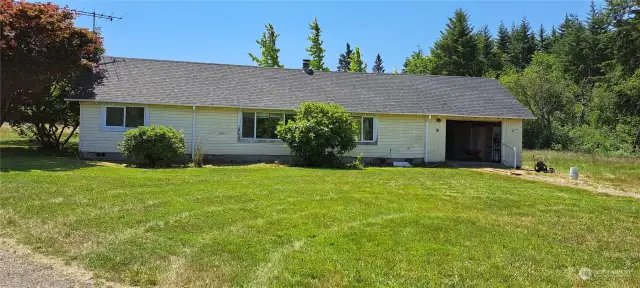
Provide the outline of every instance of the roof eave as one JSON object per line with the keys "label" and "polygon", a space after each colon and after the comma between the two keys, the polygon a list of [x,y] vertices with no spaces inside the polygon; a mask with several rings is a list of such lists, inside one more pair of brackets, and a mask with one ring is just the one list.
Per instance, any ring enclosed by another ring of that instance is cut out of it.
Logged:
{"label": "roof eave", "polygon": [[[84,99],[64,98],[65,101],[90,102],[99,103],[126,103],[148,105],[165,105],[169,106],[198,107],[223,108],[244,109],[273,110],[278,108],[255,107],[241,106],[219,105],[184,104],[140,102],[124,101],[106,101],[91,99]],[[534,116],[524,117],[507,116],[475,115],[456,115],[452,114],[430,113],[409,113],[387,112],[356,111],[349,111],[350,113],[373,114],[405,115],[415,115],[428,116],[432,115],[454,117],[462,117],[485,118],[519,119],[529,120],[534,119],[538,119]],[[283,110],[294,110],[292,109],[280,109]]]}

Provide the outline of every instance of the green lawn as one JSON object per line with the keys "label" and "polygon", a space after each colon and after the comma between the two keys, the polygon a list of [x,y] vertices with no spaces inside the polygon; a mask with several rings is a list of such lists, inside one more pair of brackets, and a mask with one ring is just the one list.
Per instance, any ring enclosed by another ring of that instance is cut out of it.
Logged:
{"label": "green lawn", "polygon": [[541,150],[525,150],[523,154],[523,167],[532,169],[535,164],[533,158],[540,159],[543,155],[548,166],[556,168],[558,172],[563,177],[567,177],[570,167],[578,167],[580,172],[580,178],[584,179],[591,184],[605,186],[627,192],[637,193],[640,194],[640,157],[636,156],[618,157],[607,157],[562,151]]}
{"label": "green lawn", "polygon": [[[364,286],[547,286],[640,287],[640,203],[638,199],[609,196],[501,175],[461,169],[433,168],[369,168],[361,171],[293,168],[264,165],[176,169],[139,169],[51,156],[40,156],[16,146],[7,147],[4,136],[1,153],[0,236],[15,239],[43,253],[56,256],[94,271],[101,277],[129,284],[172,286]],[[581,281],[577,272],[582,268],[592,268],[593,278]]]}

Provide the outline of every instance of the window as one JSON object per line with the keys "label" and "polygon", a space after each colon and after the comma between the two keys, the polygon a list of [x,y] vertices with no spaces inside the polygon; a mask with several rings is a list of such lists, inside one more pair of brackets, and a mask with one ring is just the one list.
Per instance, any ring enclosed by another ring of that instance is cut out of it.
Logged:
{"label": "window", "polygon": [[103,127],[108,130],[118,131],[125,130],[128,128],[136,128],[140,126],[144,126],[146,117],[145,112],[145,107],[136,107],[114,106],[109,107],[105,107],[103,111],[104,114]]}
{"label": "window", "polygon": [[144,126],[144,108],[142,107],[126,107],[125,111],[125,127],[131,127],[136,128],[140,126]]}
{"label": "window", "polygon": [[283,120],[283,114],[275,113],[264,113],[256,112],[256,134],[255,138],[264,139],[277,139],[276,131],[277,127]]}
{"label": "window", "polygon": [[277,127],[282,123],[287,123],[295,117],[295,114],[285,113],[254,112],[253,112],[242,112],[241,134],[241,138],[246,139],[278,139],[276,132]]}
{"label": "window", "polygon": [[356,121],[358,133],[357,131],[357,141],[366,142],[370,142],[374,141],[374,117],[363,117],[357,116],[359,117],[354,117],[355,122]]}
{"label": "window", "polygon": [[124,107],[107,107],[106,110],[106,126],[123,126],[124,124]]}
{"label": "window", "polygon": [[290,121],[295,119],[296,114],[285,114],[285,124],[289,123]]}

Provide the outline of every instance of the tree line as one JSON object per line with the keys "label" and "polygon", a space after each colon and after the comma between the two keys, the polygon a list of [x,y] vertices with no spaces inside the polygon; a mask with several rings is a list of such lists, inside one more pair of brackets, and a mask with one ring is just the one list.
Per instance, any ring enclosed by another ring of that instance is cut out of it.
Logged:
{"label": "tree line", "polygon": [[[277,39],[280,35],[276,33],[273,25],[269,22],[265,27],[266,31],[262,33],[262,37],[256,41],[261,51],[260,57],[249,52],[249,56],[259,67],[283,68],[279,61],[279,50],[276,45]],[[325,56],[324,54],[326,50],[322,47],[323,43],[321,39],[322,31],[317,21],[316,17],[309,25],[310,33],[307,38],[310,43],[306,50],[310,57],[310,68],[317,71],[328,71],[330,70],[326,65],[324,61]],[[359,47],[357,46],[352,49],[349,43],[347,43],[345,52],[339,55],[337,71],[350,72],[367,72],[367,66]],[[384,73],[385,69],[380,54],[377,54],[372,71],[375,73]]]}
{"label": "tree line", "polygon": [[[427,52],[420,48],[410,54],[403,64],[402,73],[409,74],[465,76],[497,78],[537,119],[525,120],[523,130],[523,147],[531,149],[555,149],[594,153],[623,154],[640,153],[640,2],[633,0],[607,0],[602,7],[598,7],[592,2],[586,20],[572,14],[567,14],[561,23],[548,29],[541,25],[535,31],[525,17],[508,28],[502,21],[494,35],[487,25],[475,29],[469,22],[469,14],[461,9],[456,10],[439,37]],[[266,31],[258,42],[262,52],[262,58],[251,57],[260,67],[282,67],[277,60],[279,51],[276,47],[277,34],[269,23]],[[311,58],[311,67],[315,70],[328,71],[324,61],[324,51],[320,37],[322,32],[315,18],[310,25],[309,46],[306,50]],[[336,71],[355,72],[367,72],[367,66],[358,47],[353,48],[347,42],[345,52],[339,55]],[[378,53],[372,73],[385,73],[382,58]]]}

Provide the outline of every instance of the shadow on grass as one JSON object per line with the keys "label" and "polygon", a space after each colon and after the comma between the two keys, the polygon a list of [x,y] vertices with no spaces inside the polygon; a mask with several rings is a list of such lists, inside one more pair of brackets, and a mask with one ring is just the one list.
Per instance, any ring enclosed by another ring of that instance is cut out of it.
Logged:
{"label": "shadow on grass", "polygon": [[[29,147],[4,147],[0,148],[0,172],[23,171],[30,171],[34,170],[47,171],[66,171],[95,166],[94,164],[85,161],[79,160],[71,153],[67,152],[60,152],[56,153],[43,151]],[[2,144],[6,144],[5,140]]]}

